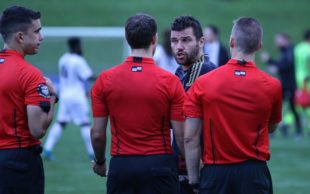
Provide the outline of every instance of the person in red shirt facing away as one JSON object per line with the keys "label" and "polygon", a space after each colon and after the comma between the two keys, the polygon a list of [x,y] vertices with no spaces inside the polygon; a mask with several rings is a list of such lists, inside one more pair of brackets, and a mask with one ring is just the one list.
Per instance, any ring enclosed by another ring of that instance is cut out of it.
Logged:
{"label": "person in red shirt facing away", "polygon": [[42,73],[35,67],[28,63],[24,58],[27,55],[32,55],[37,53],[43,37],[40,32],[41,28],[40,17],[40,13],[20,6],[12,6],[3,11],[0,21],[0,32],[4,41],[4,48],[0,53],[0,76],[2,81],[0,83],[0,100],[1,104],[0,113],[0,191],[1,194],[17,193],[30,194],[44,194],[44,179],[43,164],[40,155],[42,150],[39,139],[45,135],[46,131],[52,120],[55,100],[57,99],[54,88],[50,80],[43,77]]}
{"label": "person in red shirt facing away", "polygon": [[101,73],[91,90],[91,95],[93,115],[93,127],[91,131],[91,137],[96,159],[93,168],[94,172],[101,176],[105,176],[106,172],[105,156],[106,144],[106,130],[108,118],[110,118],[112,139],[111,144],[111,154],[112,156],[109,167],[107,185],[107,193],[112,194],[118,194],[122,193],[131,194],[160,193],[179,194],[179,187],[177,173],[177,167],[174,161],[173,153],[170,136],[170,124],[172,127],[179,146],[184,154],[183,141],[184,119],[183,112],[184,90],[180,82],[176,76],[162,69],[155,64],[152,57],[154,53],[157,43],[157,25],[153,17],[145,14],[138,14],[129,17],[125,25],[125,31],[126,39],[131,48],[131,55],[121,64]]}
{"label": "person in red shirt facing away", "polygon": [[229,43],[232,58],[224,65],[197,79],[188,92],[184,104],[184,113],[186,117],[184,135],[186,160],[190,183],[195,184],[199,182],[199,163],[201,154],[199,141],[201,129],[204,136],[204,149],[202,157],[204,166],[201,170],[199,193],[206,194],[239,194],[272,193],[272,180],[266,162],[270,157],[268,133],[273,132],[276,128],[277,124],[281,121],[282,91],[280,82],[257,68],[254,62],[255,58],[255,52],[262,47],[262,27],[256,19],[243,17],[236,20],[233,26]]}

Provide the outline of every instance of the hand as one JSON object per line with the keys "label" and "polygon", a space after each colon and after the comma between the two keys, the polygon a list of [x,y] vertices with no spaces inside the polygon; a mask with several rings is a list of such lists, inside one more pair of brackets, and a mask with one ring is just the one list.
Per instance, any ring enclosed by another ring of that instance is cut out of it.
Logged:
{"label": "hand", "polygon": [[106,177],[107,176],[106,165],[105,163],[101,165],[96,164],[94,161],[92,161],[93,165],[93,171],[97,174],[102,177]]}
{"label": "hand", "polygon": [[56,91],[54,86],[52,82],[49,78],[45,77],[44,78],[46,82],[46,84],[51,95],[52,94],[56,94]]}
{"label": "hand", "polygon": [[266,63],[270,58],[270,54],[269,56],[268,52],[264,51],[262,53],[261,51],[260,57],[262,62]]}

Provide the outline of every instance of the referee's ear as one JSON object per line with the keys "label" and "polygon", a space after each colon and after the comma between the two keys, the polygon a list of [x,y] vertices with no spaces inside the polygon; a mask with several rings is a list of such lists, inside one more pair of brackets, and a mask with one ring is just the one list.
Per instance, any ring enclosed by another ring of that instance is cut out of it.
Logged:
{"label": "referee's ear", "polygon": [[152,38],[151,44],[156,46],[158,42],[158,34],[156,33]]}

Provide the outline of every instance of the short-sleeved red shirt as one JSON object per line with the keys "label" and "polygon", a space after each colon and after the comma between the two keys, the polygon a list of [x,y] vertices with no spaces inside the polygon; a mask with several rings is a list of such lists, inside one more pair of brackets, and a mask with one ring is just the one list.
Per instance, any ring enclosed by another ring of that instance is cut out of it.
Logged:
{"label": "short-sleeved red shirt", "polygon": [[112,140],[111,151],[111,155],[146,155],[172,153],[170,141],[170,120],[184,121],[183,111],[184,91],[180,82],[176,76],[156,66],[152,58],[128,57],[123,63],[109,70],[103,72],[96,81],[91,91],[93,117],[110,117]]}
{"label": "short-sleeved red shirt", "polygon": [[4,50],[0,52],[0,78],[1,76],[0,86],[0,149],[18,148],[22,147],[23,148],[35,145],[40,144],[40,141],[33,137],[29,131],[26,106],[29,105],[40,105],[40,103],[49,103],[49,94],[44,77],[38,69],[25,61],[23,56],[14,50]]}
{"label": "short-sleeved red shirt", "polygon": [[281,121],[282,97],[282,91],[280,82],[257,68],[254,63],[248,61],[245,65],[241,65],[237,60],[231,59],[227,64],[207,74],[202,76],[196,81],[187,94],[184,104],[184,112],[185,116],[195,118],[203,118],[203,131],[204,147],[203,160],[204,164],[224,164],[241,162],[249,159],[269,160],[270,156],[269,146],[268,127],[270,123],[276,124]]}

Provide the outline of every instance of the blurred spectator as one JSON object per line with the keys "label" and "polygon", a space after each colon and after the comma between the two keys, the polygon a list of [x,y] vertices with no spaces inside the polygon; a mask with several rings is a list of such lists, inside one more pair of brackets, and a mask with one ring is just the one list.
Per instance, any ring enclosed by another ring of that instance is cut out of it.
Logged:
{"label": "blurred spectator", "polygon": [[[293,114],[295,119],[296,135],[298,138],[302,133],[302,129],[299,115],[296,110],[294,100],[295,96],[296,84],[295,70],[294,53],[294,47],[290,40],[290,38],[287,34],[283,33],[277,33],[274,38],[275,46],[279,49],[280,53],[279,57],[275,60],[271,58],[267,52],[262,52],[261,57],[262,61],[273,67],[276,73],[278,73],[282,85],[283,93],[283,100],[288,102],[290,109]],[[287,135],[287,124],[280,125],[283,133],[284,131],[284,135]]]}
{"label": "blurred spectator", "polygon": [[162,33],[163,37],[163,44],[161,45],[157,45],[156,50],[154,56],[155,63],[160,67],[172,73],[173,74],[175,74],[176,70],[179,66],[176,61],[172,53],[171,45],[170,40],[170,36],[171,32],[170,29],[167,29]]}
{"label": "blurred spectator", "polygon": [[211,62],[213,62],[216,66],[220,66],[226,64],[229,59],[229,55],[226,48],[224,46],[220,41],[219,37],[220,33],[218,29],[215,25],[209,25],[204,29],[205,43],[204,48],[204,52],[206,55],[207,53],[209,57]]}

